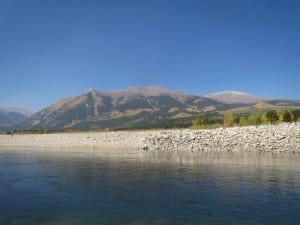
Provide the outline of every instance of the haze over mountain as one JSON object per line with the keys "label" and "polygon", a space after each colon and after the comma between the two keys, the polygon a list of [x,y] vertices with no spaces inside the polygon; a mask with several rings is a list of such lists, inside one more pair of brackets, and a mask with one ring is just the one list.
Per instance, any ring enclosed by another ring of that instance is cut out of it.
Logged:
{"label": "haze over mountain", "polygon": [[28,110],[21,108],[0,108],[0,127],[6,127],[18,124],[24,121],[30,117],[33,113]]}
{"label": "haze over mountain", "polygon": [[268,100],[266,98],[254,96],[250,94],[242,92],[229,90],[227,90],[225,91],[217,92],[204,95],[204,97],[206,97],[214,100],[220,102],[227,104],[250,104]]}

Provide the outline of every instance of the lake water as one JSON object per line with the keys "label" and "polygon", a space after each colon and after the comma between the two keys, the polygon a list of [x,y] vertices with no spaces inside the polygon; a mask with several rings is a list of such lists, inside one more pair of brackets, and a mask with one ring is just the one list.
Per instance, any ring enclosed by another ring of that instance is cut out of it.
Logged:
{"label": "lake water", "polygon": [[295,154],[291,155],[287,154],[227,153],[165,153],[151,152],[127,153],[106,151],[102,153],[89,151],[85,153],[76,152],[62,153],[47,151],[39,151],[1,150],[0,155],[0,225],[27,225],[31,224],[56,225],[81,225],[98,224],[137,225],[150,224],[160,225],[176,224],[180,225],[189,224],[281,224],[300,224],[300,156]]}

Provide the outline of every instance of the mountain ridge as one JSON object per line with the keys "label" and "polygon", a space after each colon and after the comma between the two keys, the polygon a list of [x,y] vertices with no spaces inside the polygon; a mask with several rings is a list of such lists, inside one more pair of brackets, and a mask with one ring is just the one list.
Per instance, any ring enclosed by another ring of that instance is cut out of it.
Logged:
{"label": "mountain ridge", "polygon": [[41,129],[46,127],[53,129],[94,129],[107,127],[118,128],[122,128],[139,126],[143,126],[149,124],[153,125],[165,121],[186,116],[192,116],[202,112],[206,112],[221,108],[226,108],[226,105],[201,96],[189,95],[182,92],[176,92],[154,86],[149,87],[138,87],[123,89],[115,91],[104,91],[93,89],[89,89],[81,94],[73,97],[63,99],[36,113],[28,120],[20,125],[19,128],[32,129]]}
{"label": "mountain ridge", "polygon": [[22,108],[15,108],[11,107],[3,108],[5,107],[1,108],[0,109],[0,127],[7,127],[15,125],[20,123],[24,121],[30,117],[33,113],[30,111],[26,109]]}
{"label": "mountain ridge", "polygon": [[122,129],[160,127],[171,127],[178,126],[182,127],[190,125],[193,118],[200,115],[210,114],[210,118],[221,121],[222,113],[227,110],[232,110],[237,109],[237,112],[246,112],[250,110],[263,110],[267,108],[282,107],[286,106],[289,107],[296,105],[300,106],[299,102],[284,100],[269,100],[265,98],[255,96],[242,92],[230,90],[202,95],[193,95],[178,91],[172,91],[156,86],[150,86],[146,87],[133,87],[112,91],[104,91],[91,88],[78,95],[62,99],[32,115],[29,119],[13,127],[15,129],[25,130],[40,129],[67,130],[77,129],[81,130],[98,129]]}

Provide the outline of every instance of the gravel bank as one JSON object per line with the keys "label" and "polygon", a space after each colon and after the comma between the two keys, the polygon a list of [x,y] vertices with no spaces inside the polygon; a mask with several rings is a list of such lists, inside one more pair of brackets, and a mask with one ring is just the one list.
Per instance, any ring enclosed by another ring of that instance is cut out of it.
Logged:
{"label": "gravel bank", "polygon": [[55,133],[53,134],[26,134],[0,135],[0,149],[13,148],[47,148],[56,149],[69,148],[84,149],[88,148],[95,149],[122,149],[137,150],[139,149],[153,151],[172,151],[176,150],[181,151],[250,151],[273,152],[300,152],[300,123],[287,124],[243,127],[221,128],[210,130],[175,130],[153,131],[132,131],[110,132]]}
{"label": "gravel bank", "polygon": [[292,124],[283,123],[278,125],[253,126],[245,127],[221,128],[210,130],[193,130],[163,131],[157,134],[144,138],[141,142],[141,148],[145,150],[153,150],[170,151],[175,149],[181,151],[247,151],[270,152],[281,152],[300,153],[300,123],[290,123]]}

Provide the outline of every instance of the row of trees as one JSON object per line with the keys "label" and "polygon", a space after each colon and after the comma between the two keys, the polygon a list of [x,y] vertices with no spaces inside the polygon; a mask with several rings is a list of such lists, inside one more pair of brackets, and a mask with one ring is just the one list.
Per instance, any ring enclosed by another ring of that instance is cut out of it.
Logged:
{"label": "row of trees", "polygon": [[211,123],[209,120],[209,117],[207,116],[203,116],[205,117],[196,117],[192,122],[193,127],[200,127],[202,125],[207,125]]}
{"label": "row of trees", "polygon": [[16,134],[47,134],[55,132],[48,128],[44,128],[46,129],[32,130],[9,130],[5,131],[5,134],[9,135]]}
{"label": "row of trees", "polygon": [[258,125],[265,124],[274,124],[282,122],[291,122],[298,121],[300,117],[300,109],[295,109],[297,110],[282,110],[284,111],[269,110],[263,113],[259,113],[251,114],[248,116],[233,116],[232,112],[227,112],[225,113],[222,121],[214,119],[214,120],[207,115],[200,117],[196,117],[192,122],[193,127],[204,127],[220,126],[222,125],[226,127],[230,127],[234,125],[234,124],[238,124],[240,126]]}
{"label": "row of trees", "polygon": [[[239,126],[257,125],[264,124],[274,124],[282,122],[294,122],[298,121],[300,114],[300,110],[291,110],[293,111],[288,110],[280,111],[273,110],[269,110],[264,113],[259,114],[259,113],[254,114],[250,115],[247,117],[239,117],[238,122]],[[233,126],[235,121],[234,117],[233,116],[230,112],[226,112],[224,116],[224,126]]]}

